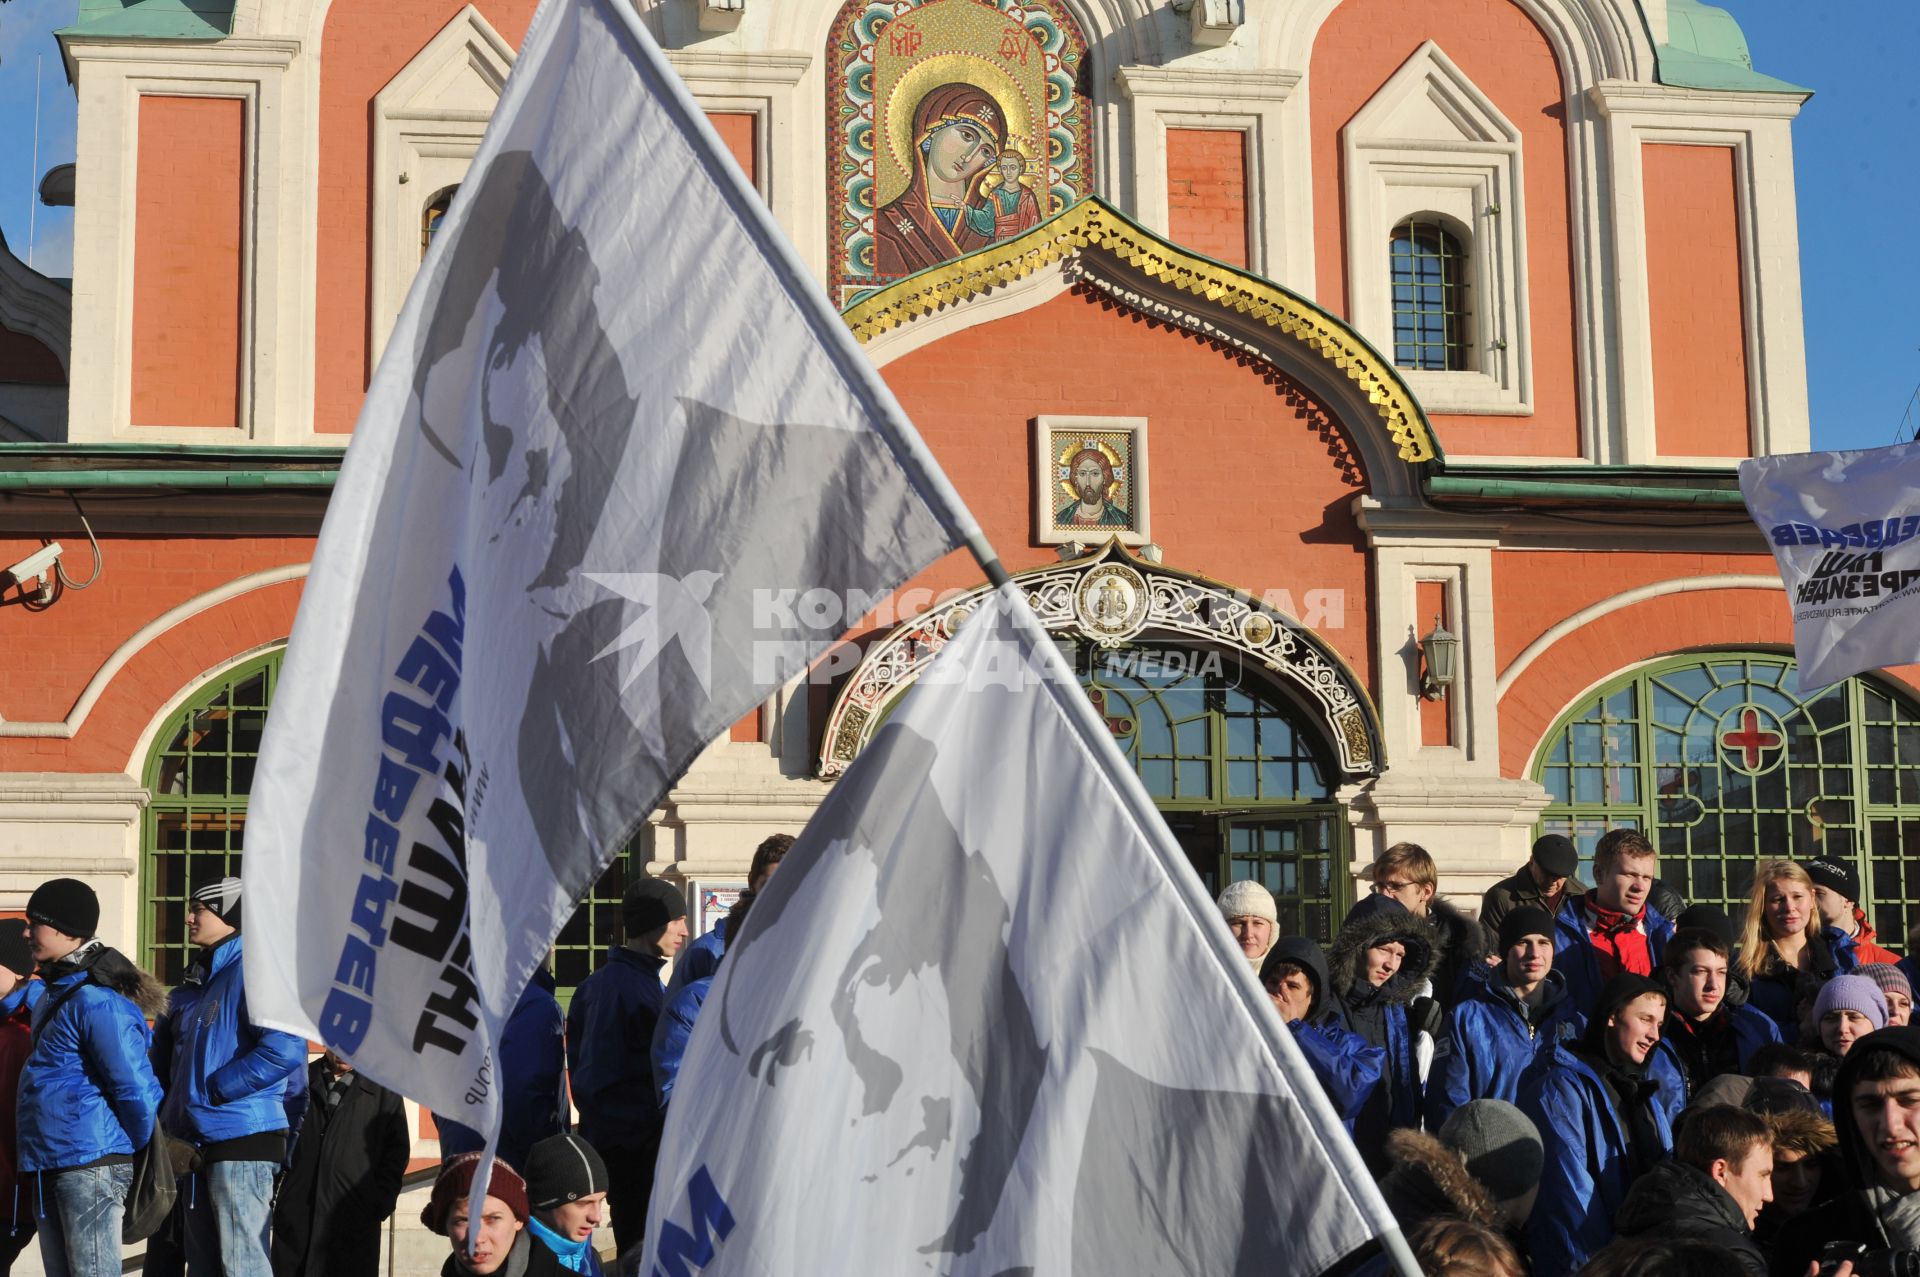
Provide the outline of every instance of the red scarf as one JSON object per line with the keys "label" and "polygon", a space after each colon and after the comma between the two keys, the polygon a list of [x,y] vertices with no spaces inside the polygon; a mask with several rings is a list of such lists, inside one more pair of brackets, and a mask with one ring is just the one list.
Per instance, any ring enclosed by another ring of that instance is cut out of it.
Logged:
{"label": "red scarf", "polygon": [[1650,977],[1653,969],[1649,941],[1643,925],[1644,905],[1640,913],[1631,915],[1608,909],[1598,903],[1595,892],[1589,892],[1583,899],[1586,931],[1595,954],[1603,984],[1623,970]]}

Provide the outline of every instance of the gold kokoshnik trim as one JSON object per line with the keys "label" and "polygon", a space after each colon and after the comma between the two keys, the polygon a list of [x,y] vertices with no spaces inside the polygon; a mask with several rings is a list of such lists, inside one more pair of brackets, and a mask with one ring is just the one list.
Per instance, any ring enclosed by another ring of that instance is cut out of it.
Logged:
{"label": "gold kokoshnik trim", "polygon": [[864,342],[915,319],[1025,277],[1091,247],[1145,274],[1279,330],[1340,370],[1361,388],[1387,428],[1403,460],[1414,463],[1436,459],[1438,453],[1430,427],[1415,399],[1390,363],[1343,322],[1269,281],[1182,250],[1137,225],[1095,197],[1088,197],[1023,235],[893,283],[857,301],[842,313],[857,339]]}

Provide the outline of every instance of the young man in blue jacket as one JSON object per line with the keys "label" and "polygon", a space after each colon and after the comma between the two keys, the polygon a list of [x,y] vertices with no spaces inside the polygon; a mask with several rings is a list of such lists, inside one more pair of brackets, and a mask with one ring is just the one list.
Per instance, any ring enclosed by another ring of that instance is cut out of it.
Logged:
{"label": "young man in blue jacket", "polygon": [[643,1240],[663,1119],[656,1097],[651,1068],[652,1037],[666,996],[660,969],[686,943],[686,905],[680,888],[662,880],[644,877],[629,887],[622,902],[623,943],[610,949],[607,962],[578,987],[569,1010],[567,1051],[575,1102],[580,1112],[580,1133],[602,1154],[609,1173],[608,1197],[618,1252],[626,1254]]}
{"label": "young man in blue jacket", "polygon": [[688,943],[676,962],[667,987],[669,1001],[691,982],[713,976],[726,949],[728,938],[745,914],[745,909],[770,878],[796,840],[791,834],[777,833],[766,837],[757,847],[750,863],[747,889],[741,896],[728,916],[720,918],[706,933]]}
{"label": "young man in blue jacket", "polygon": [[1646,1062],[1658,1041],[1667,1003],[1666,991],[1646,977],[1629,972],[1616,975],[1603,989],[1580,1041],[1548,1045],[1521,1079],[1518,1106],[1534,1121],[1546,1149],[1539,1197],[1527,1225],[1528,1247],[1535,1277],[1566,1277],[1613,1238],[1612,1222],[1634,1181],[1669,1154],[1673,1140],[1666,1112],[1658,1099],[1658,1084],[1646,1074]]}
{"label": "young man in blue jacket", "polygon": [[1516,1100],[1520,1078],[1546,1044],[1579,1035],[1585,1023],[1568,994],[1565,977],[1554,969],[1554,918],[1539,906],[1523,905],[1504,914],[1497,937],[1500,964],[1467,973],[1458,1003],[1449,1011],[1449,1053],[1436,1061],[1434,1082],[1429,1086],[1426,1119],[1428,1129],[1435,1130],[1458,1108],[1475,1099]]}
{"label": "young man in blue jacket", "polygon": [[1651,979],[1659,970],[1674,924],[1648,902],[1658,874],[1654,846],[1637,829],[1612,829],[1598,840],[1594,860],[1595,887],[1583,895],[1566,899],[1555,918],[1555,966],[1565,976],[1575,1008],[1590,1017],[1602,987],[1616,974],[1627,972]]}
{"label": "young man in blue jacket", "polygon": [[1714,1078],[1726,1074],[1745,1074],[1756,1051],[1781,1039],[1771,1018],[1732,996],[1730,949],[1723,937],[1707,929],[1678,931],[1667,947],[1663,976],[1671,1001],[1660,1042],[1649,1061],[1648,1072],[1660,1082],[1670,1121]]}
{"label": "young man in blue jacket", "polygon": [[155,1072],[168,1080],[159,1120],[168,1133],[199,1148],[202,1165],[182,1194],[185,1255],[189,1277],[271,1277],[270,1225],[275,1177],[286,1161],[288,1124],[285,1103],[290,1077],[307,1066],[306,1043],[292,1034],[255,1027],[247,1014],[240,930],[241,882],[229,876],[192,892],[187,913],[188,938],[200,951],[181,985],[172,992],[166,1016],[156,1025],[152,1055]]}
{"label": "young man in blue jacket", "polygon": [[132,1155],[150,1140],[162,1091],[147,1057],[151,1038],[146,1017],[160,1011],[165,995],[159,983],[96,938],[100,903],[91,888],[76,879],[54,879],[38,887],[28,901],[29,943],[48,992],[34,1016],[32,1047],[21,1075],[17,1104],[20,1170],[36,1191],[41,1254],[45,1270],[56,1277],[117,1277],[121,1272],[121,1229],[123,1210],[132,1179]]}
{"label": "young man in blue jacket", "polygon": [[1263,961],[1260,981],[1351,1137],[1359,1128],[1361,1116],[1371,1105],[1379,1110],[1377,1125],[1384,1126],[1386,1097],[1382,1085],[1387,1053],[1344,1028],[1337,1013],[1328,1008],[1326,960],[1318,946],[1308,937],[1290,936],[1277,939]]}

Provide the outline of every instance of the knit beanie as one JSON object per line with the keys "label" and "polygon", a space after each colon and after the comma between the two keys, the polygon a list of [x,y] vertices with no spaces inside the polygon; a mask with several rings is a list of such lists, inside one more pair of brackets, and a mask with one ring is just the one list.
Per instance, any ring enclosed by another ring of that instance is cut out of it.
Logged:
{"label": "knit beanie", "polygon": [[1666,1000],[1670,997],[1664,986],[1636,973],[1623,971],[1612,977],[1603,987],[1583,1039],[1586,1048],[1597,1051],[1602,1050],[1609,1022],[1620,1010],[1639,998],[1651,992]]}
{"label": "knit beanie", "polygon": [[1859,975],[1838,975],[1828,980],[1821,990],[1814,1006],[1813,1021],[1817,1027],[1830,1012],[1843,1009],[1856,1011],[1867,1018],[1876,1030],[1886,1027],[1888,1014],[1885,999],[1878,985],[1872,979]]}
{"label": "knit beanie", "polygon": [[[434,1183],[429,1201],[421,1213],[421,1222],[431,1232],[446,1237],[454,1205],[468,1197],[483,1153],[476,1151],[459,1155],[446,1161]],[[526,1184],[517,1171],[503,1161],[495,1157],[487,1194],[507,1205],[523,1224],[529,1219],[529,1210]]]}
{"label": "knit beanie", "polygon": [[1853,868],[1840,861],[1821,858],[1803,862],[1801,866],[1816,885],[1827,888],[1849,901],[1859,901],[1860,889],[1857,874]]}
{"label": "knit beanie", "polygon": [[23,978],[32,974],[36,965],[31,953],[27,930],[28,925],[23,919],[0,919],[0,966]]}
{"label": "knit beanie", "polygon": [[214,914],[236,929],[240,928],[240,914],[242,881],[237,877],[228,876],[206,885],[192,892],[190,899]]}
{"label": "knit beanie", "polygon": [[535,1210],[546,1210],[608,1190],[608,1171],[602,1158],[583,1138],[571,1133],[559,1133],[535,1143],[528,1153],[526,1179],[530,1203]]}
{"label": "knit beanie", "polygon": [[1260,917],[1277,924],[1277,906],[1271,893],[1258,882],[1248,879],[1231,882],[1219,895],[1217,904],[1223,916],[1229,920],[1240,917]]}
{"label": "knit beanie", "polygon": [[686,917],[687,909],[683,892],[673,884],[657,878],[644,877],[628,887],[622,902],[622,922],[625,938],[632,939],[663,927],[675,919]]}
{"label": "knit beanie", "polygon": [[1853,974],[1872,980],[1884,995],[1897,992],[1905,996],[1910,1003],[1913,999],[1912,987],[1905,974],[1896,966],[1886,963],[1872,963],[1859,966]]}
{"label": "knit beanie", "polygon": [[52,928],[68,936],[84,939],[94,937],[98,927],[100,908],[97,896],[85,882],[70,878],[59,878],[42,883],[30,896],[26,912],[29,920]]}
{"label": "knit beanie", "polygon": [[1551,941],[1555,933],[1555,925],[1552,916],[1545,910],[1535,906],[1523,906],[1513,910],[1502,919],[1498,934],[1500,953],[1502,957],[1527,935],[1542,935]]}
{"label": "knit beanie", "polygon": [[1461,1159],[1467,1170],[1498,1202],[1517,1198],[1539,1183],[1544,1164],[1544,1147],[1536,1125],[1522,1111],[1509,1102],[1496,1099],[1478,1099],[1463,1105],[1452,1113],[1439,1131],[1438,1139]]}
{"label": "knit beanie", "polygon": [[1694,930],[1706,931],[1715,936],[1731,949],[1739,941],[1732,921],[1720,906],[1709,903],[1700,903],[1685,909],[1674,920],[1676,934],[1681,931]]}

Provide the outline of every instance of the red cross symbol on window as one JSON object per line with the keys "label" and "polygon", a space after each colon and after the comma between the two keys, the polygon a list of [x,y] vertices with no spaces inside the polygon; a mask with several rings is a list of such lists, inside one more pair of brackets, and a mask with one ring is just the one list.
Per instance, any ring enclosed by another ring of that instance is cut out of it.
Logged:
{"label": "red cross symbol on window", "polygon": [[1108,729],[1117,738],[1124,739],[1132,735],[1136,727],[1135,722],[1121,714],[1108,715],[1108,696],[1103,689],[1093,688],[1088,691],[1089,698]]}
{"label": "red cross symbol on window", "polygon": [[1759,713],[1751,708],[1743,710],[1740,730],[1725,732],[1720,738],[1721,747],[1742,752],[1745,770],[1754,771],[1761,767],[1763,751],[1783,745],[1783,738],[1779,733],[1761,730]]}

